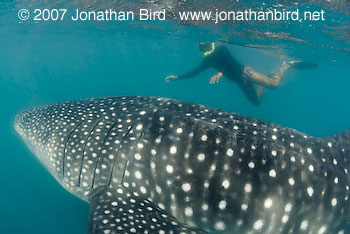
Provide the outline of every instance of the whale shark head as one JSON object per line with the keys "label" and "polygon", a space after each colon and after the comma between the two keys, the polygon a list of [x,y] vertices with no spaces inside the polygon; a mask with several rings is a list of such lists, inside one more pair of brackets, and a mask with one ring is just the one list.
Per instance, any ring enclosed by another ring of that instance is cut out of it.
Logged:
{"label": "whale shark head", "polygon": [[24,111],[16,117],[15,128],[36,157],[67,190],[90,203],[90,220],[89,233],[178,233],[192,231],[198,233],[210,232],[225,233],[346,233],[350,218],[349,189],[349,131],[327,138],[311,137],[292,129],[235,114],[206,107],[162,98],[138,97],[110,97],[55,104]]}
{"label": "whale shark head", "polygon": [[14,123],[15,129],[20,135],[25,143],[42,165],[44,165],[49,171],[58,181],[62,181],[62,165],[63,151],[61,150],[64,145],[67,133],[67,129],[63,129],[64,124],[52,119],[51,107],[44,107],[34,108],[25,111],[17,115]]}
{"label": "whale shark head", "polygon": [[[14,125],[16,130],[20,135],[28,147],[36,157],[48,170],[62,186],[85,200],[83,193],[87,195],[91,188],[99,182],[95,180],[94,174],[101,169],[97,167],[96,162],[100,160],[100,155],[105,153],[108,142],[108,137],[113,138],[113,147],[118,148],[123,138],[125,143],[127,133],[132,138],[134,132],[139,131],[142,124],[135,125],[146,112],[147,102],[142,103],[136,98],[127,99],[123,97],[117,99],[107,98],[85,100],[81,102],[70,102],[51,105],[30,109],[21,113],[16,117]],[[121,170],[126,160],[119,159]],[[109,158],[115,161],[115,156],[110,152]],[[103,168],[110,167],[111,163],[101,165]],[[106,174],[104,177],[110,179],[111,175]],[[113,178],[118,181],[118,174]],[[116,131],[111,132],[112,127]]]}
{"label": "whale shark head", "polygon": [[[67,142],[73,129],[77,126],[78,122],[74,121],[74,117],[66,114],[64,105],[60,106],[46,106],[30,109],[23,112],[16,116],[14,125],[16,130],[20,135],[25,143],[39,161],[54,177],[60,184],[67,188],[67,183],[64,183],[64,171],[65,159],[67,151]],[[68,114],[71,110],[67,110]]]}

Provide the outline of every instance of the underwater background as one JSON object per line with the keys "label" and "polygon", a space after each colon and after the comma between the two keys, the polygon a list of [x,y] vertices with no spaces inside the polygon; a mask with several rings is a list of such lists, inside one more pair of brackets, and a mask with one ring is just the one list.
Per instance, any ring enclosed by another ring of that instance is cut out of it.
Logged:
{"label": "underwater background", "polygon": [[[133,23],[106,23],[86,22],[82,23],[22,22],[17,17],[18,10],[24,7],[31,8],[39,7],[43,8],[65,4],[64,0],[49,4],[45,1],[21,1],[4,1],[0,5],[0,138],[1,152],[0,175],[1,190],[0,199],[0,233],[87,233],[89,205],[65,191],[33,156],[20,140],[13,127],[13,121],[16,114],[27,108],[53,103],[94,97],[130,95],[161,96],[205,105],[230,111],[293,128],[312,136],[322,137],[332,135],[350,128],[350,48],[349,5],[331,5],[325,5],[314,3],[316,8],[324,7],[328,10],[329,18],[324,22],[315,22],[306,24],[281,22],[270,25],[247,25],[243,23],[214,26],[206,25],[201,26],[183,25],[175,20],[169,20],[165,22]],[[203,57],[198,50],[198,42],[218,39],[228,40],[233,43],[221,43],[229,49],[236,59],[260,72],[269,73],[284,61],[292,58],[303,59],[317,63],[318,67],[312,70],[291,70],[287,72],[278,90],[266,90],[261,106],[256,107],[247,100],[238,86],[224,78],[219,84],[209,85],[209,78],[216,72],[210,69],[193,79],[168,83],[163,79],[168,75],[181,74],[197,66]],[[101,8],[112,1],[98,1],[96,8]],[[202,1],[203,7],[211,1]]]}

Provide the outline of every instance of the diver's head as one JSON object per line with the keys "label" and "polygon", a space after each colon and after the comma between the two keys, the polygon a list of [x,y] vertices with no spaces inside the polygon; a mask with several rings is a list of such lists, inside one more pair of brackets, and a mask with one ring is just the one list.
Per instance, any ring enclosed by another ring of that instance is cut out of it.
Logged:
{"label": "diver's head", "polygon": [[199,45],[199,50],[206,56],[210,55],[215,49],[215,43],[213,42],[200,42]]}

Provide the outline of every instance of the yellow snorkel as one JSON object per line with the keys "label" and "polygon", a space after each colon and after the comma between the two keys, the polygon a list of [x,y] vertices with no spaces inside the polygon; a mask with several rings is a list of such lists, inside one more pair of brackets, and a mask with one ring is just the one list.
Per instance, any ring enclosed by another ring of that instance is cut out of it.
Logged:
{"label": "yellow snorkel", "polygon": [[211,49],[208,51],[204,52],[204,56],[207,56],[213,53],[215,49],[215,44],[213,41],[211,44]]}

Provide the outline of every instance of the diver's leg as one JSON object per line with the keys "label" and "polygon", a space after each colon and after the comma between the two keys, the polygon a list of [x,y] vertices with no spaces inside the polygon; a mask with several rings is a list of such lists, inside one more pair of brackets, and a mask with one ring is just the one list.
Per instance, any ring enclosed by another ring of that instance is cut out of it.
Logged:
{"label": "diver's leg", "polygon": [[260,105],[264,88],[263,86],[259,86],[256,88],[254,84],[250,83],[249,83],[244,85],[245,84],[240,85],[241,88],[243,92],[249,101],[255,105],[258,106]]}
{"label": "diver's leg", "polygon": [[281,80],[285,73],[290,67],[291,66],[287,63],[283,63],[276,73],[271,77],[268,76],[254,71],[254,70],[249,67],[245,67],[243,73],[243,79],[254,83],[258,85],[266,87],[271,89],[275,89],[279,87],[280,83]]}
{"label": "diver's leg", "polygon": [[290,63],[283,62],[279,69],[278,70],[273,76],[273,79],[276,79],[281,80],[283,77],[286,71],[291,68],[291,67]]}
{"label": "diver's leg", "polygon": [[263,86],[257,85],[255,88],[256,95],[259,101],[260,102],[261,102],[264,90],[265,87]]}

